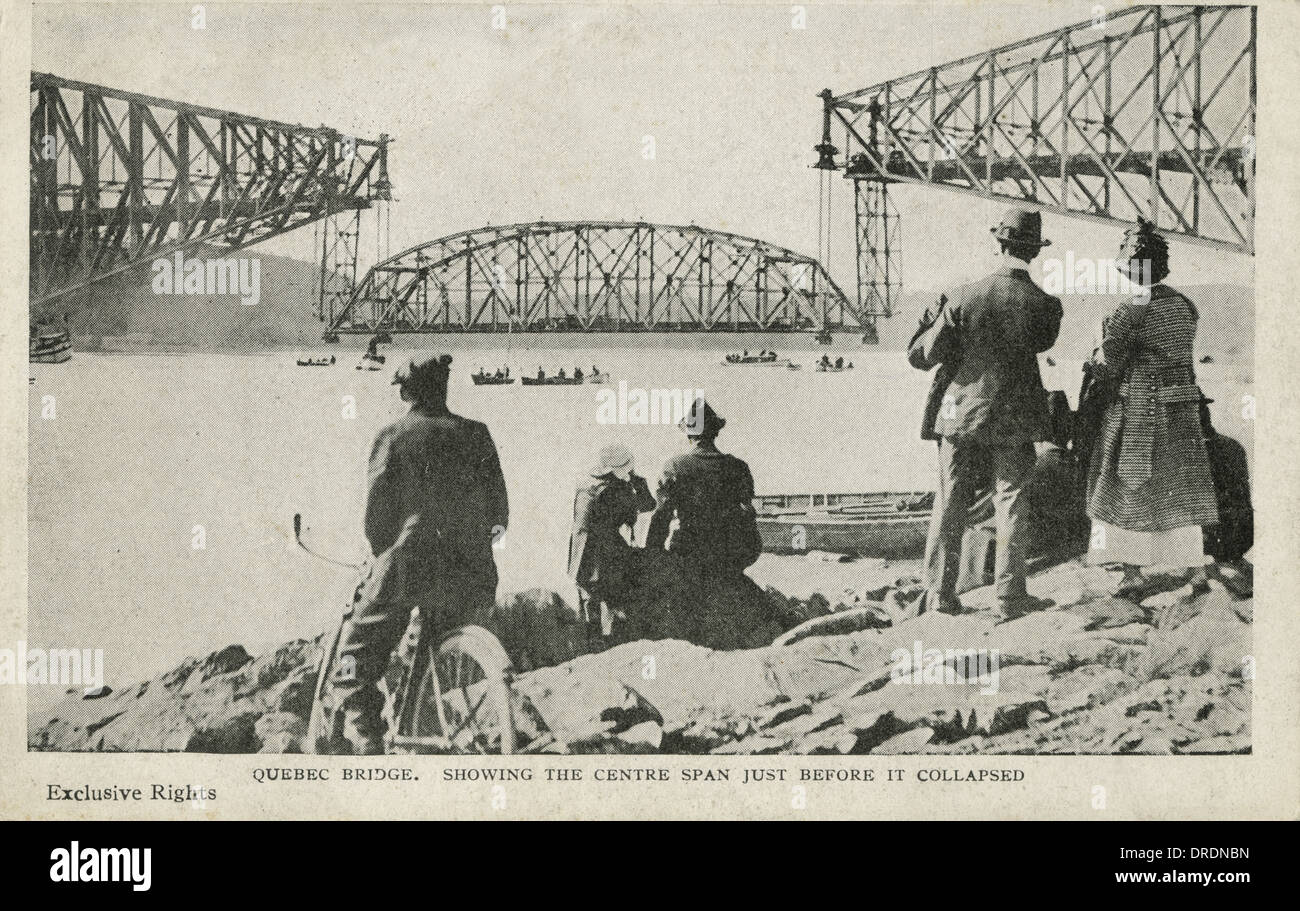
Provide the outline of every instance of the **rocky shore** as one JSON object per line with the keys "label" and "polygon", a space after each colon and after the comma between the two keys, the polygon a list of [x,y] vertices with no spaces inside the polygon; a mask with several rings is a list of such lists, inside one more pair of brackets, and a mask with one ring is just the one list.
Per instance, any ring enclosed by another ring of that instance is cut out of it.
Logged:
{"label": "rocky shore", "polygon": [[[580,628],[561,596],[540,589],[503,598],[492,624],[520,670],[513,686],[525,752],[542,753],[1065,753],[1238,753],[1251,751],[1252,575],[1249,563],[1211,566],[1206,573],[1152,571],[1134,581],[1113,570],[1066,562],[1031,576],[1030,593],[1055,601],[1049,609],[1009,620],[995,615],[991,588],[965,594],[966,614],[913,613],[914,576],[862,588],[864,575],[820,555],[765,560],[765,581],[801,577],[860,581],[833,595],[768,586],[783,629],[754,631],[774,644],[737,651],[715,651],[675,639],[630,642],[597,654],[579,655]],[[89,698],[75,691],[56,706],[29,716],[29,749],[59,751],[298,752],[306,729],[321,637],[293,641],[258,657],[233,644],[140,684],[111,686]]]}

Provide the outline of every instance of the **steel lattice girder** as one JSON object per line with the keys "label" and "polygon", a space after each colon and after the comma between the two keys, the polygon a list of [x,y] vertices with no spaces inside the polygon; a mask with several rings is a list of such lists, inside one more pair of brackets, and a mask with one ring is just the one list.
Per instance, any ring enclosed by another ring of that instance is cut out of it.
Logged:
{"label": "steel lattice girder", "polygon": [[387,169],[387,136],[374,140],[347,136],[327,127],[310,128],[78,82],[33,71],[31,79],[31,302],[42,302],[174,252],[209,246],[236,251],[335,212],[368,207],[373,200],[391,198]]}
{"label": "steel lattice girder", "polygon": [[1132,8],[825,100],[846,134],[847,178],[921,184],[1019,202],[1036,208],[1111,223],[1131,223],[1141,216],[1185,240],[1253,253],[1256,71],[1256,23],[1254,6],[1147,6]]}
{"label": "steel lattice girder", "polygon": [[326,333],[516,331],[770,331],[854,327],[861,323],[848,299],[815,259],[759,240],[697,227],[624,222],[542,222],[476,229],[432,240],[376,264],[362,279],[348,304],[332,320]]}

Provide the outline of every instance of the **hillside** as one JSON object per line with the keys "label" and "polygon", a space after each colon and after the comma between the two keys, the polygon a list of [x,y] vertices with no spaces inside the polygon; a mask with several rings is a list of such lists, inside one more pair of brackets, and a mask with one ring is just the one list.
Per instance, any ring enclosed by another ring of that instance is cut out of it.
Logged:
{"label": "hillside", "polygon": [[[191,348],[236,352],[318,344],[322,329],[313,314],[317,265],[299,260],[245,250],[236,255],[257,262],[260,294],[256,304],[244,305],[237,294],[212,295],[198,294],[175,295],[155,294],[152,285],[155,273],[149,267],[93,285],[83,296],[56,305],[51,314],[57,318],[67,311],[77,350],[118,349]],[[212,251],[212,257],[227,256],[223,251]]]}

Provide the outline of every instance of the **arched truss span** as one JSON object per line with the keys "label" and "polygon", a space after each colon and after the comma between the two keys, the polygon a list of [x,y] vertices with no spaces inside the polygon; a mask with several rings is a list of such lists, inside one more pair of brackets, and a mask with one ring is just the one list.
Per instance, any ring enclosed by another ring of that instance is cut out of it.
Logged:
{"label": "arched truss span", "polygon": [[338,312],[327,314],[327,336],[338,333],[409,332],[421,333],[517,331],[603,332],[744,331],[780,332],[861,327],[862,323],[850,301],[815,259],[757,239],[697,227],[628,222],[538,222],[465,231],[420,244],[373,266]]}

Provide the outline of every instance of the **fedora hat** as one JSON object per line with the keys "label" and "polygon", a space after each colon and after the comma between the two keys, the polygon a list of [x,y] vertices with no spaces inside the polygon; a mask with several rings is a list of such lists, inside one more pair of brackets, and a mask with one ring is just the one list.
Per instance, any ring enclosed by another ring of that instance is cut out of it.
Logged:
{"label": "fedora hat", "polygon": [[630,468],[633,463],[633,456],[630,450],[624,445],[619,442],[603,447],[600,451],[597,462],[589,471],[590,476],[598,478],[613,474],[625,468]]}
{"label": "fedora hat", "polygon": [[726,420],[718,415],[708,404],[704,398],[700,397],[693,402],[687,414],[683,417],[678,426],[690,436],[716,436],[726,424]]}
{"label": "fedora hat", "polygon": [[1041,236],[1042,224],[1041,215],[1038,211],[1014,208],[1007,211],[999,224],[989,229],[997,239],[1027,246],[1044,247],[1049,246],[1051,242]]}

